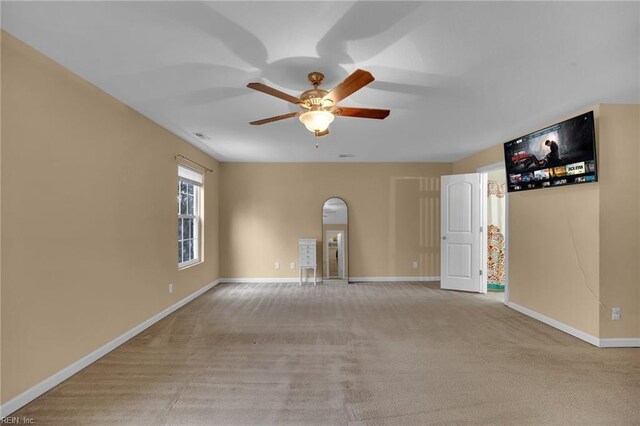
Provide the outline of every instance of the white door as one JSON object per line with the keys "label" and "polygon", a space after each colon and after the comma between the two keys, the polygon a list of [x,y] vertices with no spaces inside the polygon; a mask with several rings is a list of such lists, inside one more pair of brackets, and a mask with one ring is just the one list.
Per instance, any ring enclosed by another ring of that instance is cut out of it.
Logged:
{"label": "white door", "polygon": [[481,205],[481,173],[442,176],[441,181],[441,289],[458,290],[474,292],[483,292],[481,269]]}

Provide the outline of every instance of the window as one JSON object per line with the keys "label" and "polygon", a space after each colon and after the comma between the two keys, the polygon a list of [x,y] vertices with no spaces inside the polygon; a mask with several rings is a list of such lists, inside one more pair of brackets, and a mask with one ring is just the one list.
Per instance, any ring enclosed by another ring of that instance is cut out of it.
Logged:
{"label": "window", "polygon": [[179,164],[178,172],[178,266],[183,267],[200,262],[201,227],[201,205],[202,197],[201,193],[203,178],[203,174]]}

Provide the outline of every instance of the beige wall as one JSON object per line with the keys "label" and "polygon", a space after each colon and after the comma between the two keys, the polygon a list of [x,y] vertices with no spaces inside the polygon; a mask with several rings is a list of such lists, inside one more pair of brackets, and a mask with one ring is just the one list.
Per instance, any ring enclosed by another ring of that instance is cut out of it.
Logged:
{"label": "beige wall", "polygon": [[[599,303],[600,277],[599,263],[600,243],[599,221],[600,217],[599,207],[600,183],[589,184],[520,192],[509,194],[508,205],[509,212],[508,247],[509,295],[510,301],[597,337],[600,336],[598,307]],[[599,108],[594,108],[597,132],[599,120]],[[584,110],[558,120],[574,117]]]}
{"label": "beige wall", "polygon": [[[218,278],[218,182],[220,168],[216,161],[131,109],[4,32],[2,42],[1,216],[2,284],[2,403],[10,399]],[[206,211],[204,263],[179,271],[176,258],[176,183],[177,175],[176,154],[183,154],[214,169],[205,179],[205,207]],[[173,295],[168,293],[169,282],[175,283]]]}
{"label": "beige wall", "polygon": [[[510,301],[596,336],[599,336],[598,303],[599,277],[598,183],[509,194],[508,203],[508,280]],[[453,164],[454,173],[474,173],[480,167],[504,161],[503,143],[498,144]]]}
{"label": "beige wall", "polygon": [[596,183],[509,194],[509,242],[508,253],[509,293],[510,301],[530,309],[595,336],[599,336],[598,302],[599,294],[599,239],[598,224],[599,218],[598,201],[599,189]]}
{"label": "beige wall", "polygon": [[504,161],[504,153],[502,143],[481,151],[475,154],[453,163],[452,168],[452,173],[455,174],[476,173],[478,168]]}
{"label": "beige wall", "polygon": [[[2,244],[0,243],[0,405],[3,401],[2,397],[3,393],[2,378],[1,373],[3,369],[2,362],[2,320],[1,322],[2,314],[2,297],[1,299],[2,291]],[[2,209],[2,184],[1,186],[2,178],[2,139],[1,135],[2,123],[2,102],[0,102],[0,241],[2,240],[2,217],[1,213]],[[2,56],[0,53],[0,82],[2,79]],[[0,30],[0,44],[4,36],[4,32]],[[0,99],[2,99],[1,92],[2,92],[0,83]]]}
{"label": "beige wall", "polygon": [[[599,183],[509,194],[509,289],[511,301],[600,338],[640,337],[640,268],[640,178],[638,174],[640,105],[601,105],[593,108],[597,119]],[[454,173],[473,173],[477,168],[503,160],[502,143],[453,164]],[[622,319],[618,321],[611,320],[611,307],[622,307]],[[568,117],[578,115],[582,110]]]}
{"label": "beige wall", "polygon": [[[600,148],[598,162],[599,167],[600,205],[600,325],[601,337],[640,337],[640,197],[639,150],[640,138],[640,105],[601,105],[599,125]],[[622,316],[620,321],[611,320],[611,307],[621,307]]]}
{"label": "beige wall", "polygon": [[[343,197],[349,208],[349,277],[422,276],[439,276],[439,197],[440,175],[451,173],[451,163],[277,163],[223,163],[222,168],[220,227],[222,276],[238,278],[262,278],[297,277],[297,269],[289,269],[289,263],[298,261],[297,240],[304,237],[321,239],[322,226],[321,211],[324,201],[331,196]],[[418,269],[411,268],[413,259],[421,262]],[[274,262],[279,262],[284,268],[274,270]]]}

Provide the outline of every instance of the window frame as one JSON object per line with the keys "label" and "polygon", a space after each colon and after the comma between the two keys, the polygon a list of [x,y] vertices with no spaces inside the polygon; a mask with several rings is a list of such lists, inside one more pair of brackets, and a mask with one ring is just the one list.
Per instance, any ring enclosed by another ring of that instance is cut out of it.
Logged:
{"label": "window frame", "polygon": [[[177,263],[179,270],[203,262],[202,249],[202,227],[203,188],[204,174],[187,166],[180,164],[178,169],[177,192],[177,224],[176,228],[178,231],[177,237],[178,259]],[[190,241],[193,248],[193,258],[183,261],[184,252],[183,243]],[[200,177],[201,183],[181,175],[181,168],[185,168],[188,172],[197,173]],[[191,220],[193,223],[193,232],[185,234],[185,220]],[[181,211],[182,207],[182,199],[187,196],[186,212]],[[190,213],[190,205],[188,199],[193,198],[193,207]],[[183,183],[187,185],[185,193],[182,189]],[[189,188],[193,188],[193,194],[189,193]],[[184,237],[188,234],[188,238]]]}

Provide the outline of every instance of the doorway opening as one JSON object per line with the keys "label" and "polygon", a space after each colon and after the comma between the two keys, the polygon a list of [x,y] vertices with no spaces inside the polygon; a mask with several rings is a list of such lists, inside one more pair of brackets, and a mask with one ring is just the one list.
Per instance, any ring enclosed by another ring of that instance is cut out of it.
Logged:
{"label": "doorway opening", "polygon": [[325,277],[328,279],[344,279],[344,230],[327,230],[325,236],[327,243],[325,259],[326,259],[325,271]]}
{"label": "doorway opening", "polygon": [[482,198],[483,248],[483,267],[485,272],[483,276],[483,286],[489,294],[494,295],[506,304],[508,303],[508,240],[507,236],[508,228],[508,200],[505,165],[503,161],[477,169],[478,173],[482,174],[484,193]]}

